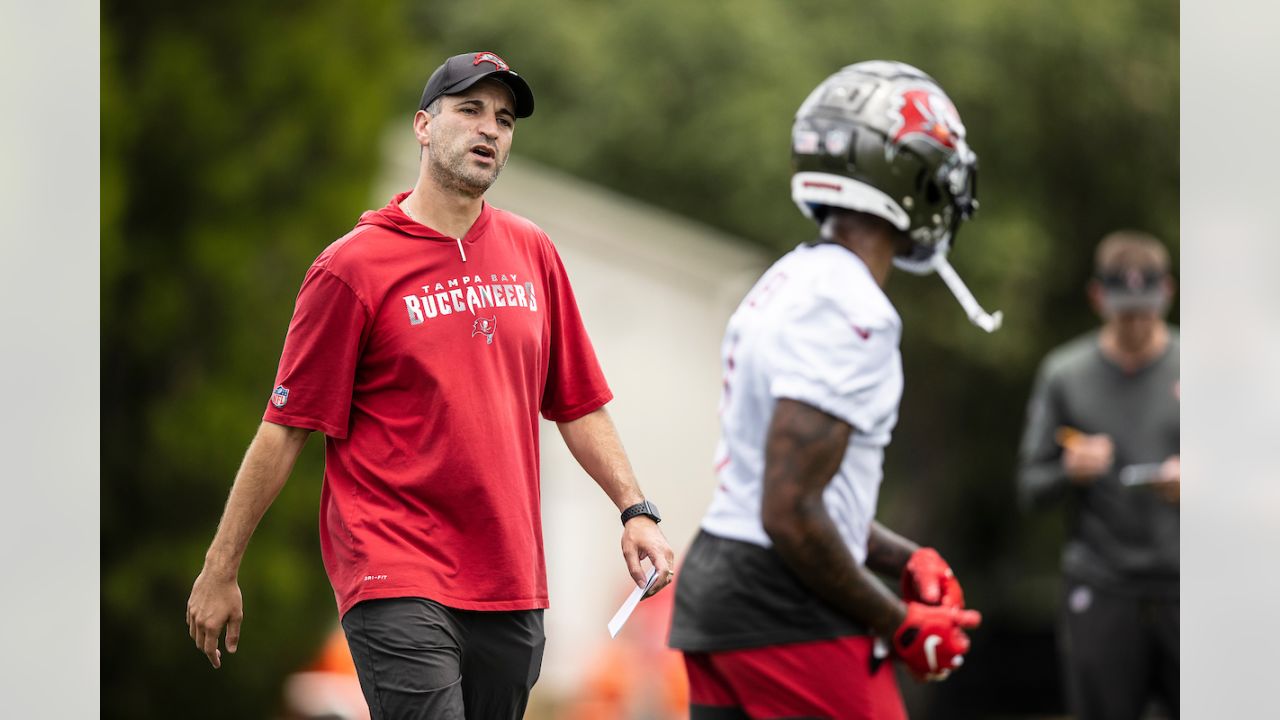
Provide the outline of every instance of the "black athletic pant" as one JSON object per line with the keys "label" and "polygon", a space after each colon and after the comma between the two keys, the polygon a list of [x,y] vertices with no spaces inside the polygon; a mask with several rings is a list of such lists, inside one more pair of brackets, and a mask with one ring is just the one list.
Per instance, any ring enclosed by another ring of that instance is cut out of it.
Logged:
{"label": "black athletic pant", "polygon": [[1177,598],[1155,598],[1104,591],[1086,584],[1067,580],[1063,614],[1062,640],[1068,696],[1078,720],[1138,720],[1151,697],[1158,697],[1171,718],[1179,717],[1179,602]]}
{"label": "black athletic pant", "polygon": [[523,718],[530,691],[539,676],[545,641],[542,610],[490,612],[456,610],[424,598],[394,598],[359,602],[344,615],[342,623],[373,720],[495,720]]}

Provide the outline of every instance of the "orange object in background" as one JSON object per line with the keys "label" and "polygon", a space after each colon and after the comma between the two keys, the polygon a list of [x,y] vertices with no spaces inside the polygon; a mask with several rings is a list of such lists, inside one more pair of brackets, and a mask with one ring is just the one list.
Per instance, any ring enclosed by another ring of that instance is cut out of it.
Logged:
{"label": "orange object in background", "polygon": [[[580,688],[557,715],[560,720],[612,720],[655,719],[686,720],[688,716],[688,687],[682,654],[665,646],[672,614],[675,585],[641,602],[617,638],[611,639],[602,632],[602,642],[586,655],[587,670]],[[284,691],[285,720],[369,720],[370,715],[359,685],[354,664],[342,628],[336,628],[329,636],[312,662],[286,679]]]}
{"label": "orange object in background", "polygon": [[284,688],[285,720],[370,720],[370,713],[359,685],[354,664],[342,628],[335,628],[313,661],[302,670],[287,677]]}
{"label": "orange object in background", "polygon": [[587,670],[580,690],[566,705],[559,720],[622,720],[659,718],[681,720],[688,718],[688,686],[682,654],[666,646],[672,614],[675,584],[654,596],[642,601],[616,638],[610,638],[602,632],[601,644],[586,656]]}
{"label": "orange object in background", "polygon": [[306,671],[315,672],[326,672],[356,676],[356,669],[344,633],[341,628],[337,628],[330,634],[313,663],[303,669]]}

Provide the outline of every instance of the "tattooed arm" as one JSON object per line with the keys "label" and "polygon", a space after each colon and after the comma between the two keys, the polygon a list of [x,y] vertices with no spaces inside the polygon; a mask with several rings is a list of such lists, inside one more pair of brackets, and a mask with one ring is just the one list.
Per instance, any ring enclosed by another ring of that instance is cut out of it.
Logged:
{"label": "tattooed arm", "polygon": [[892,636],[905,617],[906,607],[871,571],[857,563],[845,545],[823,503],[822,492],[834,476],[843,457],[853,428],[848,424],[809,405],[793,400],[779,399],[767,433],[762,521],[776,552],[809,589],[832,606],[884,636]]}
{"label": "tattooed arm", "polygon": [[868,538],[866,566],[878,572],[897,577],[901,576],[911,555],[920,548],[917,544],[893,532],[878,522],[873,522]]}

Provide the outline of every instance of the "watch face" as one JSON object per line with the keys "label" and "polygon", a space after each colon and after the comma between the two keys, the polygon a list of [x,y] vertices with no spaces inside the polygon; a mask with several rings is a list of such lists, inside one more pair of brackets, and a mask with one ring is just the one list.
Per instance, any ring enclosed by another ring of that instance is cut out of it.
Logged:
{"label": "watch face", "polygon": [[656,522],[661,522],[661,516],[656,505],[646,500],[630,507],[625,510],[622,515],[622,520],[624,524],[631,519],[641,515],[646,515],[652,518]]}

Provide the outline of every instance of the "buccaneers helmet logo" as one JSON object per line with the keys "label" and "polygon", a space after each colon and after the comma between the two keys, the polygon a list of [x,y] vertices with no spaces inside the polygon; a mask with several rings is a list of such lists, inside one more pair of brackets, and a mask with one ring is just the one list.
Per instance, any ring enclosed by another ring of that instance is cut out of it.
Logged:
{"label": "buccaneers helmet logo", "polygon": [[471,334],[472,338],[478,334],[484,335],[486,339],[486,344],[492,344],[492,339],[496,329],[496,316],[488,318],[478,317],[473,321],[473,329]]}
{"label": "buccaneers helmet logo", "polygon": [[922,88],[904,91],[894,99],[891,112],[893,123],[891,129],[892,141],[896,145],[912,135],[921,135],[938,145],[954,150],[965,135],[965,129],[954,106],[946,97]]}

